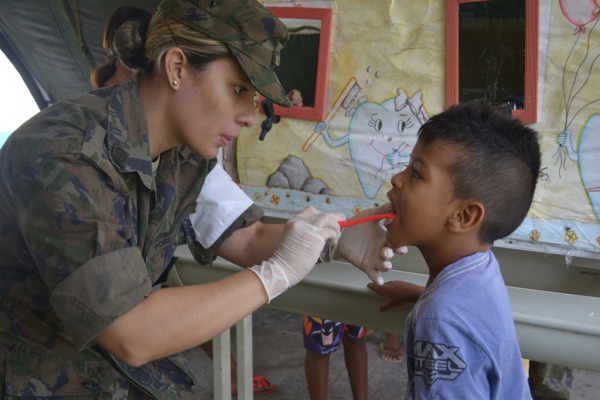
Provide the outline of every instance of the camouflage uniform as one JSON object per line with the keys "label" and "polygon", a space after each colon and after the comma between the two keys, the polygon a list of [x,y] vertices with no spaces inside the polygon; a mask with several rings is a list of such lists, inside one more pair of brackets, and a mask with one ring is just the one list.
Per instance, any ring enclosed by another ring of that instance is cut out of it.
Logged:
{"label": "camouflage uniform", "polygon": [[[5,398],[30,397],[115,399],[138,398],[199,398],[197,380],[189,365],[195,364],[193,351],[155,361],[138,368],[127,367],[101,350],[95,343],[96,336],[117,318],[133,308],[166,278],[177,246],[187,243],[198,262],[212,262],[223,241],[235,230],[253,223],[263,215],[257,207],[251,206],[208,248],[203,248],[196,240],[189,216],[196,208],[196,201],[207,175],[217,160],[200,159],[183,146],[162,153],[158,170],[153,171],[138,81],[133,80],[121,86],[101,89],[75,100],[60,103],[41,112],[13,133],[0,152],[0,370],[0,395]],[[162,0],[158,10],[192,28],[224,42],[258,91],[279,105],[290,106],[289,101],[273,70],[278,65],[280,51],[289,37],[286,27],[256,0]]]}
{"label": "camouflage uniform", "polygon": [[103,353],[94,341],[97,335],[118,317],[133,308],[165,278],[178,245],[188,244],[197,260],[204,263],[212,261],[220,245],[234,230],[252,223],[263,214],[252,205],[208,250],[196,243],[188,215],[196,208],[196,199],[207,175],[217,161],[197,157],[183,146],[162,153],[158,170],[153,171],[137,79],[121,86],[104,88],[72,101],[62,102],[40,112],[16,131],[0,151],[0,341],[0,398],[28,397],[125,399],[134,393],[156,398],[198,398],[196,379],[188,364],[193,353],[165,358],[138,368],[127,367]]}

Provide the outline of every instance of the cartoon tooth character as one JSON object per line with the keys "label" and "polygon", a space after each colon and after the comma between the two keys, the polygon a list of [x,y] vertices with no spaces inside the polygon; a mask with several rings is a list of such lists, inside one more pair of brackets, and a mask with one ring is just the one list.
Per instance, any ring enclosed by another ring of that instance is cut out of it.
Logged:
{"label": "cartoon tooth character", "polygon": [[398,89],[397,96],[386,100],[380,104],[368,101],[362,103],[357,106],[351,118],[347,134],[335,139],[329,133],[329,122],[324,122],[322,133],[323,137],[328,145],[334,149],[348,143],[350,155],[352,161],[364,194],[371,199],[376,197],[383,183],[396,173],[402,171],[408,163],[411,152],[416,142],[418,130],[429,117],[423,108],[422,93],[418,92],[412,97],[408,97],[404,90]]}

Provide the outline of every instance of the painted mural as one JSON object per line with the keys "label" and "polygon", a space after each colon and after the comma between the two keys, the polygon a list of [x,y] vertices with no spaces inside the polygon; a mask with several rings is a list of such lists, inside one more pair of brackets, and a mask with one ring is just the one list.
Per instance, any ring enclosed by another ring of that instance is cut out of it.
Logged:
{"label": "painted mural", "polygon": [[[335,3],[334,25],[326,118],[322,121],[309,121],[284,118],[263,141],[258,141],[258,131],[241,135],[237,144],[237,163],[240,183],[250,197],[272,215],[289,216],[310,205],[326,211],[340,211],[349,216],[365,208],[384,203],[391,175],[402,170],[408,161],[419,127],[431,116],[445,108],[445,50],[444,1],[416,2],[381,1],[375,2],[345,0]],[[550,247],[566,253],[571,249],[600,254],[600,51],[599,0],[540,0],[540,45],[538,121],[534,126],[542,136],[543,160],[539,185],[532,208],[525,222],[508,240],[516,246],[523,245],[545,251]]]}

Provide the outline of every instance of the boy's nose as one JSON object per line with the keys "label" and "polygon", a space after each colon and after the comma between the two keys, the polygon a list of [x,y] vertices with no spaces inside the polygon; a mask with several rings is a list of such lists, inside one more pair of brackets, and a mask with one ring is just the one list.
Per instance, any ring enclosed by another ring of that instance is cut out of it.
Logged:
{"label": "boy's nose", "polygon": [[391,179],[391,183],[394,188],[400,187],[401,185],[401,180],[402,172],[401,172],[393,175]]}

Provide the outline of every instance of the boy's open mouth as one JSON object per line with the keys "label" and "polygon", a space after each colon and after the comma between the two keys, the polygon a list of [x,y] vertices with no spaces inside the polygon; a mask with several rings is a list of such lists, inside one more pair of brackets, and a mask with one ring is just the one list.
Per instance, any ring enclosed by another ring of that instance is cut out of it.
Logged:
{"label": "boy's open mouth", "polygon": [[382,221],[384,227],[387,228],[395,221],[395,213],[389,215],[391,216],[383,220]]}

